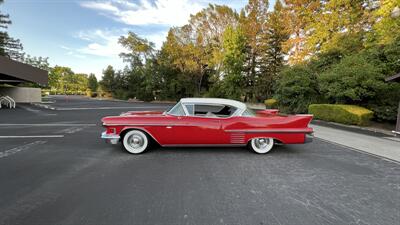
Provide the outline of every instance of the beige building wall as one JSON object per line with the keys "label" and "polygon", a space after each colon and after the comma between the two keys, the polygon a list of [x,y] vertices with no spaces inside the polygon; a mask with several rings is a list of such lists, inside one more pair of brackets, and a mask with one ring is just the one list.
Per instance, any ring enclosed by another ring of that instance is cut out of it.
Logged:
{"label": "beige building wall", "polygon": [[17,103],[26,103],[37,102],[41,102],[41,89],[39,88],[16,87],[15,87],[0,87],[0,96],[9,96],[14,99]]}

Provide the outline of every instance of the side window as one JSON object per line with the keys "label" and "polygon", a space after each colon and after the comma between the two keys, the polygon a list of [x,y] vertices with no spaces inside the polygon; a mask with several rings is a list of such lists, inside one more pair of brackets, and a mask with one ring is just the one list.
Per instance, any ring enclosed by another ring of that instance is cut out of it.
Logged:
{"label": "side window", "polygon": [[214,117],[220,117],[222,118],[231,116],[236,110],[236,108],[231,106],[223,105],[202,105],[198,104],[200,105],[194,105],[194,114],[195,116]]}
{"label": "side window", "polygon": [[181,103],[179,103],[173,107],[169,112],[169,114],[177,116],[185,116],[185,113]]}
{"label": "side window", "polygon": [[183,105],[185,106],[187,111],[189,115],[193,116],[194,114],[194,105],[192,104],[187,104]]}
{"label": "side window", "polygon": [[252,110],[250,109],[246,109],[242,114],[242,116],[247,117],[253,117],[257,114]]}

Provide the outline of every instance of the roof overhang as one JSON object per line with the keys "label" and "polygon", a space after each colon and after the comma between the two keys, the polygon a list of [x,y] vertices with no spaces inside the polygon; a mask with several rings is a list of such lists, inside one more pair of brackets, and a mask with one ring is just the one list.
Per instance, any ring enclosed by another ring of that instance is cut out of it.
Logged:
{"label": "roof overhang", "polygon": [[12,84],[16,84],[24,82],[32,82],[38,84],[45,87],[48,83],[48,71],[40,69],[23,63],[8,59],[9,58],[0,55],[0,83]]}
{"label": "roof overhang", "polygon": [[392,76],[385,79],[385,81],[390,82],[390,81],[395,82],[400,82],[400,73],[397,74]]}

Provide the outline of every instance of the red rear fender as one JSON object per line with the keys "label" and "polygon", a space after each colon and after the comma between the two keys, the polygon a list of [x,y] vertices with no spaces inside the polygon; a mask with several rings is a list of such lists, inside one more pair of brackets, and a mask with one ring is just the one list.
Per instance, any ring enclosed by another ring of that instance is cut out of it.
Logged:
{"label": "red rear fender", "polygon": [[280,112],[279,111],[278,109],[267,109],[265,110],[261,110],[257,111],[257,116],[265,116],[276,115]]}

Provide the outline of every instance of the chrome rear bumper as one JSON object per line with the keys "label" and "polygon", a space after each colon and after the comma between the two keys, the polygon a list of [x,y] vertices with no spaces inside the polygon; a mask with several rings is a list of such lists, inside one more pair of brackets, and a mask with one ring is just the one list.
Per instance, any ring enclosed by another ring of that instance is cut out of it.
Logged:
{"label": "chrome rear bumper", "polygon": [[313,133],[307,133],[309,134],[305,134],[305,142],[303,143],[309,143],[313,141],[314,137]]}
{"label": "chrome rear bumper", "polygon": [[107,134],[106,132],[102,132],[101,137],[101,138],[105,140],[106,143],[115,144],[117,144],[120,138],[120,136],[116,134]]}

